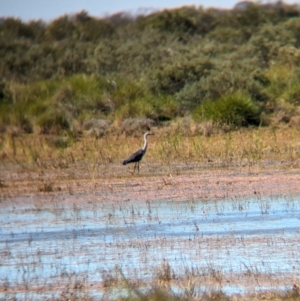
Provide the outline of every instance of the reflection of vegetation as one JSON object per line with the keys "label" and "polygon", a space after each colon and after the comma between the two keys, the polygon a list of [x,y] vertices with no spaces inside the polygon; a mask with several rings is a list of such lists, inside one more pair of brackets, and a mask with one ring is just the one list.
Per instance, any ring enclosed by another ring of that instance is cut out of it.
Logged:
{"label": "reflection of vegetation", "polygon": [[[92,118],[102,118],[119,122],[131,117],[147,117],[159,122],[193,113],[199,122],[209,119],[218,122],[234,124],[239,127],[251,124],[259,124],[260,112],[267,116],[285,114],[288,120],[299,113],[300,97],[300,53],[299,49],[300,17],[299,7],[280,4],[266,6],[254,4],[242,9],[227,11],[190,7],[158,12],[134,18],[125,14],[119,14],[99,19],[90,16],[84,11],[72,16],[62,16],[48,24],[41,21],[24,22],[11,18],[4,19],[0,27],[0,75],[0,129],[3,133],[11,126],[17,127],[20,133],[29,133],[47,124],[42,133],[57,133],[75,128],[78,124]],[[226,106],[226,117],[216,117],[207,113],[201,117],[198,108],[212,108],[229,102],[223,101],[238,92],[247,96],[242,106]],[[50,114],[53,121],[46,122]]]}

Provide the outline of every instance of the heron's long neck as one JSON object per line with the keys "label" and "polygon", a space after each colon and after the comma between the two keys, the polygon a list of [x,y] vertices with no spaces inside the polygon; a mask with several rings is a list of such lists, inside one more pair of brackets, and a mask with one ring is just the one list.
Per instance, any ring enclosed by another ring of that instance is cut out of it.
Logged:
{"label": "heron's long neck", "polygon": [[144,151],[148,150],[147,149],[147,137],[148,136],[144,135],[144,145],[142,149]]}

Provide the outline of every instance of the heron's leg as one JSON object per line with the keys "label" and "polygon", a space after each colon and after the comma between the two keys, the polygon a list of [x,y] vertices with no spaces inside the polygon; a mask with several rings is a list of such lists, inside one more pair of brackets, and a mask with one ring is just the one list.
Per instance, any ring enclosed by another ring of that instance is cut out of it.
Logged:
{"label": "heron's leg", "polygon": [[137,162],[138,164],[138,173],[139,171],[139,161]]}
{"label": "heron's leg", "polygon": [[135,172],[137,166],[137,162],[135,162],[134,167],[133,173],[134,172]]}

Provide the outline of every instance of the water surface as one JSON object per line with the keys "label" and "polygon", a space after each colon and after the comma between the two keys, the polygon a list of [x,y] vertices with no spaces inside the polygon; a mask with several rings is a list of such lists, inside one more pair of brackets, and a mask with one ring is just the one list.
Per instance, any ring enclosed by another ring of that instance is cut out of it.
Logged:
{"label": "water surface", "polygon": [[[89,202],[89,195],[84,195],[86,200],[83,204],[62,202],[58,199],[43,205],[25,201],[23,206],[16,206],[11,202],[2,207],[0,213],[0,281],[8,290],[0,290],[0,298],[33,299],[43,297],[57,297],[62,289],[75,282],[84,284],[84,294],[101,297],[104,293],[102,283],[116,276],[117,271],[122,271],[123,275],[129,279],[139,279],[145,282],[153,280],[161,275],[162,267],[169,265],[174,280],[182,279],[190,272],[203,277],[212,278],[213,273],[220,275],[220,284],[227,294],[236,293],[252,290],[275,288],[274,283],[292,284],[300,280],[300,200],[296,198],[260,198],[241,200],[232,200],[209,201],[198,200],[175,201],[170,200],[140,201],[128,200],[113,202]],[[254,286],[250,285],[249,277],[267,278],[271,281],[254,281]],[[245,277],[245,281],[236,282],[234,279]]]}

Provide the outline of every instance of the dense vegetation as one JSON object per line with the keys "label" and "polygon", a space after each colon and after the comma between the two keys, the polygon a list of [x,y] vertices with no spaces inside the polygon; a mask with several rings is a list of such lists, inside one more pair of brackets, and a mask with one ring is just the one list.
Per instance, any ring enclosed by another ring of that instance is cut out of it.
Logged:
{"label": "dense vegetation", "polygon": [[47,24],[41,21],[24,22],[12,18],[2,19],[0,27],[0,75],[0,131],[4,133],[14,128],[15,133],[27,133],[58,134],[64,132],[80,132],[88,121],[102,120],[101,126],[106,128],[108,124],[119,124],[133,117],[150,119],[158,124],[178,117],[191,116],[195,122],[210,122],[231,127],[266,124],[276,117],[287,123],[295,116],[300,115],[300,8],[279,3],[265,5],[251,4],[228,11],[190,7],[161,11],[145,16],[134,17],[123,13],[100,19],[92,17],[83,11],[73,16],[62,16]]}

